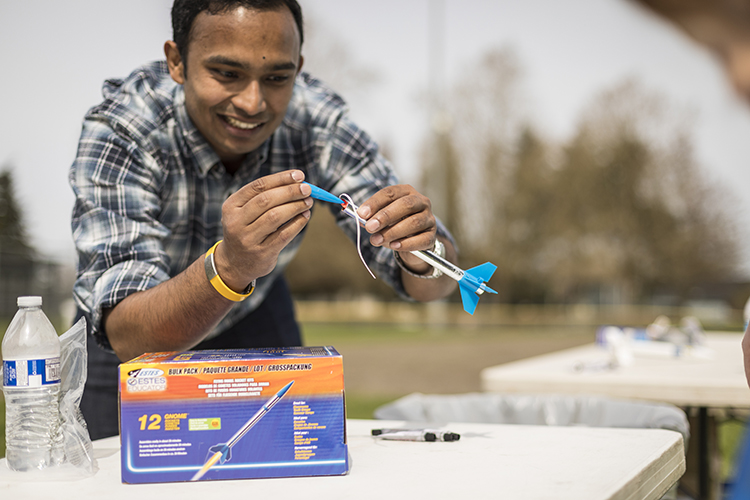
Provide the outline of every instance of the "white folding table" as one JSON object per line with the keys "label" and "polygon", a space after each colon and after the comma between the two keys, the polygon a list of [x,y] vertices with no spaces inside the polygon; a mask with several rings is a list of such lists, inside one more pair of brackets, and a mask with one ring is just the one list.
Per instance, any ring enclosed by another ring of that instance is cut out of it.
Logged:
{"label": "white folding table", "polygon": [[750,394],[744,373],[741,346],[742,334],[710,332],[705,346],[696,348],[682,348],[680,357],[669,354],[675,350],[666,345],[635,344],[632,365],[609,369],[605,366],[610,359],[610,353],[606,347],[592,344],[486,368],[481,373],[481,384],[484,391],[507,393],[587,394],[671,403],[683,407],[698,408],[699,424],[696,434],[700,460],[699,471],[699,495],[705,499],[716,495],[708,485],[716,479],[710,477],[708,458],[708,408],[750,408]]}
{"label": "white folding table", "polygon": [[95,441],[100,471],[92,477],[70,482],[24,482],[7,470],[4,460],[0,461],[0,490],[3,498],[53,498],[60,500],[95,498],[110,500],[141,500],[173,498],[184,500],[214,498],[277,498],[334,499],[491,498],[579,500],[641,500],[658,499],[681,477],[685,467],[682,438],[679,433],[665,430],[580,428],[457,423],[446,425],[446,429],[462,434],[457,442],[405,442],[380,440],[370,436],[372,428],[403,426],[403,422],[347,420],[347,430],[350,458],[350,471],[346,476],[240,480],[131,485],[121,483],[119,441],[117,437]]}

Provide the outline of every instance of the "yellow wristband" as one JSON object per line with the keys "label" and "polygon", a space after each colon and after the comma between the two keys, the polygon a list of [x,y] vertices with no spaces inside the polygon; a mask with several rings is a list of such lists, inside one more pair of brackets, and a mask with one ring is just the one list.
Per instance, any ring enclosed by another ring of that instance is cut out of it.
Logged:
{"label": "yellow wristband", "polygon": [[242,301],[251,295],[254,290],[256,281],[255,280],[241,293],[233,292],[221,279],[216,268],[214,254],[216,247],[224,240],[220,240],[205,254],[204,265],[206,275],[210,283],[217,292],[229,300],[236,302]]}

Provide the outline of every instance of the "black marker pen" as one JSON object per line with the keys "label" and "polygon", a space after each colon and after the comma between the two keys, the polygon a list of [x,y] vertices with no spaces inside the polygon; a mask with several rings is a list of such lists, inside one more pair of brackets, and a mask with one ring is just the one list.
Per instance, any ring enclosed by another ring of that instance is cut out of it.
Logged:
{"label": "black marker pen", "polygon": [[460,435],[456,433],[431,429],[373,429],[371,432],[372,436],[387,440],[412,441],[426,441],[430,442],[439,441],[456,441],[460,439]]}

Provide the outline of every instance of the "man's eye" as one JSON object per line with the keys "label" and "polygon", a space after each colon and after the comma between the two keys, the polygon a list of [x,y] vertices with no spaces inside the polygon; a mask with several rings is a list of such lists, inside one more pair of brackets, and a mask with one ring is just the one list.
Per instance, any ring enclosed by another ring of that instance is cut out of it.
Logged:
{"label": "man's eye", "polygon": [[238,75],[237,73],[233,71],[214,69],[213,72],[220,77],[227,79],[235,79],[239,76]]}
{"label": "man's eye", "polygon": [[268,81],[272,82],[273,83],[283,83],[289,80],[289,76],[270,76],[269,78],[268,76]]}

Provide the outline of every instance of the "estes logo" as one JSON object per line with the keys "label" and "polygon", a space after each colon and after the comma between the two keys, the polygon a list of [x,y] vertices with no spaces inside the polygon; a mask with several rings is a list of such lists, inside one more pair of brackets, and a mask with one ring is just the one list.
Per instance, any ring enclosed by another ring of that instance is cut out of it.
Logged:
{"label": "estes logo", "polygon": [[139,368],[128,372],[128,377],[126,382],[127,392],[165,391],[167,387],[167,381],[163,371],[164,370],[149,368]]}
{"label": "estes logo", "polygon": [[150,368],[140,368],[138,369],[132,370],[128,372],[128,376],[133,378],[140,377],[138,378],[158,377],[164,374],[163,370]]}

